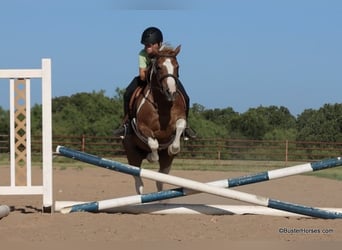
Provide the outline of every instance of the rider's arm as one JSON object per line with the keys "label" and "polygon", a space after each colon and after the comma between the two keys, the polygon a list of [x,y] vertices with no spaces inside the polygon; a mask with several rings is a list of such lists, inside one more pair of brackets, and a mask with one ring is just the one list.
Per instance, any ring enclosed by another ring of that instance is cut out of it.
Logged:
{"label": "rider's arm", "polygon": [[139,68],[139,72],[140,80],[145,81],[146,81],[146,68]]}
{"label": "rider's arm", "polygon": [[150,63],[150,59],[149,59],[147,54],[145,50],[141,50],[139,54],[139,74],[140,80],[144,81],[145,83],[146,79],[146,75],[148,66]]}

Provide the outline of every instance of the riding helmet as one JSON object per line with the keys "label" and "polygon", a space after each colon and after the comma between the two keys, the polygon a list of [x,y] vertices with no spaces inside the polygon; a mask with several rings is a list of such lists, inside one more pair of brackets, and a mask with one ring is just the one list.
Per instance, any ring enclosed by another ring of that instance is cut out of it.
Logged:
{"label": "riding helmet", "polygon": [[150,28],[146,28],[142,34],[141,41],[141,43],[145,45],[148,44],[152,44],[159,43],[163,42],[163,35],[161,31],[158,28],[154,27],[148,27]]}

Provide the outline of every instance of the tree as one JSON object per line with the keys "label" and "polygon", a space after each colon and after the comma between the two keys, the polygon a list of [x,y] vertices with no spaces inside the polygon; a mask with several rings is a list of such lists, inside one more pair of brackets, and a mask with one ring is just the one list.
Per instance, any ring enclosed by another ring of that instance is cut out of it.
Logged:
{"label": "tree", "polygon": [[[190,108],[188,123],[196,131],[199,137],[234,138],[241,138],[267,140],[288,140],[311,141],[328,141],[335,142],[342,141],[342,104],[326,104],[318,110],[308,109],[303,112],[297,118],[290,114],[289,110],[285,107],[270,106],[266,107],[260,106],[256,108],[251,108],[241,114],[235,111],[230,107],[222,109],[217,108],[213,109],[206,109],[203,105],[196,103]],[[80,135],[85,134],[91,136],[111,136],[113,129],[117,127],[122,121],[123,115],[123,96],[124,90],[117,88],[113,97],[106,96],[103,90],[87,93],[83,92],[68,96],[57,97],[52,99],[52,113],[53,135]],[[42,106],[37,104],[31,108],[31,126],[33,135],[41,134],[42,124]],[[9,134],[9,111],[0,107],[0,134]]]}
{"label": "tree", "polygon": [[241,137],[252,139],[270,139],[275,140],[287,138],[287,136],[294,137],[295,133],[296,118],[292,116],[287,108],[283,107],[272,106],[266,107],[260,106],[256,108],[251,108],[246,112],[239,116],[235,116],[231,121],[231,128],[233,133]]}
{"label": "tree", "polygon": [[225,130],[227,135],[231,135],[230,134],[232,130],[231,125],[231,121],[235,118],[239,116],[238,112],[236,112],[230,107],[223,109],[217,109],[219,108],[204,110],[203,113],[203,118],[211,121],[221,127]]}
{"label": "tree", "polygon": [[238,130],[244,137],[251,139],[261,139],[268,130],[269,126],[266,118],[259,110],[252,108],[238,117],[238,118],[233,120],[232,123],[232,127],[234,130]]}
{"label": "tree", "polygon": [[9,134],[9,130],[10,126],[9,121],[9,111],[4,110],[1,106],[0,109],[0,134],[7,134],[5,135]]}
{"label": "tree", "polygon": [[82,135],[80,134],[103,136],[110,136],[115,126],[116,126],[121,122],[122,116],[122,104],[118,98],[110,98],[105,95],[105,91],[98,91],[100,92],[84,93],[78,93],[67,99],[64,97],[53,99],[53,112],[54,134]]}
{"label": "tree", "polygon": [[309,109],[305,110],[302,114],[298,116],[297,121],[297,129],[298,133],[297,140],[304,141],[327,141],[336,142],[342,140],[342,104],[326,104],[318,110]]}
{"label": "tree", "polygon": [[205,107],[199,104],[194,104],[190,110],[189,115],[189,123],[193,129],[198,133],[198,137],[228,137],[228,132],[225,126],[228,122],[223,121],[225,120],[224,116],[225,112],[218,109],[212,110],[206,110]]}

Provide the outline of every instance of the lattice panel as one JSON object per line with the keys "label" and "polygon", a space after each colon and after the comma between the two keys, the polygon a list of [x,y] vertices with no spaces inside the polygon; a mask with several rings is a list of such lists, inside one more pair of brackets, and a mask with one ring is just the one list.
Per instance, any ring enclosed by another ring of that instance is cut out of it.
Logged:
{"label": "lattice panel", "polygon": [[[29,69],[30,68],[20,69],[0,69],[0,79],[9,79],[10,94],[10,113],[10,176],[9,185],[3,185],[0,182],[0,196],[5,195],[43,195],[43,212],[51,212],[53,203],[52,180],[52,176],[53,172],[52,167],[52,130],[51,107],[51,59],[47,58],[42,58],[41,68]],[[41,81],[42,107],[42,137],[41,183],[37,184],[40,178],[40,174],[32,178],[31,130],[31,129],[31,79],[40,79]],[[35,183],[31,183],[34,178]]]}
{"label": "lattice panel", "polygon": [[15,92],[15,101],[14,105],[15,111],[15,152],[16,184],[17,186],[21,185],[23,186],[27,185],[26,166],[27,168],[27,146],[26,142],[27,138],[26,123],[26,83],[25,79],[16,79],[14,84]]}

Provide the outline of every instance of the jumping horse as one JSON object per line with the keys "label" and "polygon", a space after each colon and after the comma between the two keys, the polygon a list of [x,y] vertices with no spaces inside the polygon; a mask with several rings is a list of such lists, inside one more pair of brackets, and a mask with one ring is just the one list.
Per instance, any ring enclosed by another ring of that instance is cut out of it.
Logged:
{"label": "jumping horse", "polygon": [[[174,49],[168,46],[161,48],[156,56],[152,59],[152,63],[147,72],[147,84],[142,90],[135,94],[134,101],[131,105],[133,116],[131,120],[131,126],[134,132],[130,133],[124,137],[123,142],[129,164],[134,166],[141,167],[142,162],[145,158],[150,162],[159,162],[159,172],[169,174],[174,157],[180,152],[180,144],[181,136],[186,127],[186,107],[184,98],[178,89],[177,84],[179,80],[179,66],[176,57],[180,51],[181,45]],[[136,190],[138,194],[143,194],[143,183],[140,177],[134,177]],[[164,183],[156,182],[157,190],[161,191]]]}

